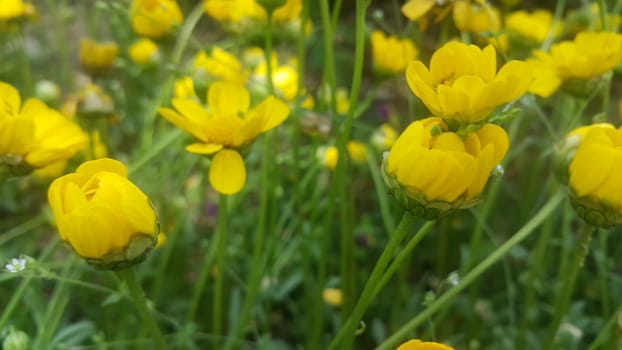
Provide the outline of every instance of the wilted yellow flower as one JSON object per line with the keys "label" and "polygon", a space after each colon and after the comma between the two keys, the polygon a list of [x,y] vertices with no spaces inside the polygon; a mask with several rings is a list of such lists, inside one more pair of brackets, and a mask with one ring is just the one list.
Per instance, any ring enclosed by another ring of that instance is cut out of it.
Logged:
{"label": "wilted yellow flower", "polygon": [[110,69],[113,65],[118,53],[119,48],[117,44],[113,42],[97,42],[87,38],[82,38],[80,41],[80,47],[79,56],[81,65],[87,72],[95,74],[104,72]]}
{"label": "wilted yellow flower", "polygon": [[485,32],[498,32],[500,29],[500,18],[499,11],[491,5],[487,3],[472,3],[468,1],[457,1],[453,8],[453,16],[456,27],[462,32],[482,33]]}
{"label": "wilted yellow flower", "polygon": [[535,78],[529,89],[530,92],[545,98],[554,93],[564,83],[569,92],[582,94],[593,89],[588,80],[596,78],[617,66],[622,60],[622,34],[607,32],[581,32],[571,41],[563,41],[552,46],[549,53],[540,50],[534,51],[535,58],[527,60],[533,72]]}
{"label": "wilted yellow flower", "polygon": [[193,65],[199,76],[205,74],[213,78],[243,84],[246,82],[247,74],[243,68],[241,62],[232,54],[214,45],[209,56],[204,52],[202,51],[197,54],[194,59]]}
{"label": "wilted yellow flower", "polygon": [[57,111],[50,108],[38,99],[29,99],[21,107],[21,99],[18,91],[11,85],[0,82],[0,113],[0,179],[9,175],[22,175],[31,171],[71,157],[87,145],[87,137],[77,124],[73,123]]}
{"label": "wilted yellow flower", "polygon": [[174,0],[134,0],[131,6],[130,12],[132,27],[137,34],[151,38],[159,38],[170,32],[173,27],[181,25],[183,21],[183,15],[176,1]]}
{"label": "wilted yellow flower", "polygon": [[250,95],[247,89],[240,85],[228,82],[215,82],[209,87],[207,99],[209,111],[192,99],[182,98],[174,98],[171,103],[177,111],[167,108],[160,108],[159,111],[167,120],[196,137],[200,142],[192,144],[186,147],[187,152],[212,156],[212,161],[209,172],[209,181],[216,191],[223,194],[234,194],[240,191],[246,182],[246,169],[241,155],[239,151],[250,144],[257,136],[281,124],[288,116],[290,111],[288,106],[283,102],[272,96],[268,97],[256,107],[249,110],[250,104]]}
{"label": "wilted yellow flower", "polygon": [[20,18],[22,17],[34,15],[36,10],[31,4],[25,3],[21,0],[0,0],[0,21],[6,21]]}
{"label": "wilted yellow flower", "polygon": [[575,129],[568,134],[557,154],[557,165],[562,169],[556,169],[561,181],[569,186],[572,204],[580,216],[591,224],[602,227],[609,227],[622,223],[622,183],[619,178],[622,171],[622,131],[607,123],[600,123]]}
{"label": "wilted yellow flower", "polygon": [[48,200],[54,216],[61,239],[71,246],[75,252],[91,264],[99,268],[110,269],[123,268],[143,260],[156,243],[159,230],[157,217],[147,196],[127,178],[127,169],[121,162],[108,158],[84,162],[75,172],[56,179],[50,186],[48,193]]}
{"label": "wilted yellow flower", "polygon": [[339,306],[342,304],[343,298],[343,294],[340,288],[325,288],[322,293],[322,296],[325,303],[330,305],[333,306]]}
{"label": "wilted yellow flower", "polygon": [[505,25],[507,30],[518,34],[526,38],[533,40],[538,43],[543,43],[546,39],[550,31],[553,38],[557,37],[561,34],[562,28],[561,23],[556,23],[553,26],[553,16],[551,12],[547,10],[537,10],[531,13],[523,10],[519,10],[511,13],[505,18]]}
{"label": "wilted yellow flower", "polygon": [[440,343],[432,342],[424,342],[418,339],[414,339],[400,345],[396,350],[455,350],[451,347]]}
{"label": "wilted yellow flower", "polygon": [[375,30],[371,35],[371,45],[374,70],[381,74],[392,75],[401,73],[405,70],[408,63],[417,57],[418,52],[413,43],[408,39],[403,39],[393,36],[386,36],[383,32]]}
{"label": "wilted yellow flower", "polygon": [[371,137],[371,144],[375,146],[378,150],[388,150],[394,143],[397,138],[397,133],[394,128],[389,125],[385,123],[375,130]]}
{"label": "wilted yellow flower", "polygon": [[483,191],[490,173],[503,158],[509,146],[509,141],[506,133],[501,127],[491,124],[486,124],[475,132],[467,134],[463,139],[455,133],[447,131],[447,125],[439,118],[433,117],[411,123],[405,131],[399,136],[383,162],[385,180],[400,203],[417,216],[422,216],[429,219],[434,218],[454,208],[463,208],[473,205],[478,195]]}
{"label": "wilted yellow flower", "polygon": [[156,62],[160,59],[160,54],[157,45],[151,40],[147,38],[143,38],[131,45],[128,52],[131,59],[136,63],[140,65],[145,65]]}
{"label": "wilted yellow flower", "polygon": [[458,42],[449,42],[437,50],[432,56],[429,69],[420,61],[411,62],[408,67],[406,73],[407,82],[413,92],[428,108],[433,114],[445,119],[451,119],[467,123],[471,123],[485,120],[496,107],[518,98],[524,94],[532,80],[531,73],[526,63],[514,60],[508,62],[497,71],[496,54],[494,47],[490,44],[483,50],[474,45],[468,45]]}

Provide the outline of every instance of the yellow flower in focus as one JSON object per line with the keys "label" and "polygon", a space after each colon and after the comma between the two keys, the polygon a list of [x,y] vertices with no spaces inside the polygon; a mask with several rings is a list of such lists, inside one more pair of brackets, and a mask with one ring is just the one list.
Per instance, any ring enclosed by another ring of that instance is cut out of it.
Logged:
{"label": "yellow flower in focus", "polygon": [[457,28],[462,32],[482,33],[485,32],[498,32],[501,28],[499,11],[488,3],[473,3],[466,1],[458,1],[454,4],[453,13],[454,22]]}
{"label": "yellow flower in focus", "polygon": [[251,143],[257,136],[281,124],[288,117],[290,110],[286,104],[272,96],[267,98],[254,108],[250,109],[250,95],[247,89],[240,85],[228,82],[215,82],[209,87],[207,99],[208,111],[196,101],[185,98],[174,98],[171,103],[175,109],[163,108],[158,109],[161,115],[175,125],[191,134],[200,141],[186,147],[187,152],[212,156],[209,174],[209,181],[216,191],[223,194],[234,194],[240,191],[246,182],[246,170],[240,151]]}
{"label": "yellow flower in focus", "polygon": [[415,215],[430,219],[438,216],[454,208],[463,208],[473,205],[477,196],[483,191],[490,173],[504,157],[509,145],[508,136],[501,127],[491,124],[486,124],[475,132],[467,134],[464,139],[452,132],[448,132],[445,124],[440,118],[432,117],[411,123],[408,127],[398,138],[385,158],[383,168],[386,182],[400,203]]}
{"label": "yellow flower in focus", "polygon": [[213,47],[209,56],[203,51],[197,54],[194,59],[193,66],[197,71],[200,76],[204,74],[217,79],[244,84],[247,78],[247,74],[243,69],[241,62],[232,54],[216,46]]}
{"label": "yellow flower in focus", "polygon": [[9,175],[23,175],[34,169],[44,167],[56,162],[68,159],[86,146],[87,142],[87,137],[77,124],[73,123],[57,111],[50,108],[38,99],[29,99],[21,107],[21,99],[18,91],[11,85],[0,82],[0,108],[0,179]]}
{"label": "yellow flower in focus", "polygon": [[371,137],[371,144],[375,147],[380,150],[387,150],[391,148],[397,138],[397,133],[394,128],[389,125],[385,123],[381,125],[378,129],[375,130]]}
{"label": "yellow flower in focus", "polygon": [[381,74],[392,75],[401,73],[405,70],[408,63],[417,57],[418,52],[413,43],[408,39],[403,39],[393,36],[387,36],[382,32],[377,30],[372,32],[371,37],[371,45],[374,70]]}
{"label": "yellow flower in focus", "polygon": [[580,32],[573,41],[563,41],[552,46],[549,53],[540,50],[534,51],[535,58],[527,60],[533,72],[535,78],[529,89],[530,92],[545,98],[551,96],[564,82],[570,92],[584,93],[591,90],[588,80],[599,76],[613,69],[622,61],[622,34],[607,32]]}
{"label": "yellow flower in focus", "polygon": [[130,8],[131,23],[134,30],[137,34],[151,38],[159,38],[170,32],[173,27],[181,25],[183,21],[183,15],[176,1],[174,0],[134,0]]}
{"label": "yellow flower in focus", "polygon": [[121,162],[108,158],[85,162],[75,172],[56,179],[50,186],[48,193],[48,200],[54,216],[61,239],[71,246],[77,254],[98,268],[113,269],[123,268],[143,260],[156,243],[159,230],[157,217],[147,196],[127,178],[127,169]]}
{"label": "yellow flower in focus", "polygon": [[571,200],[574,207],[580,216],[591,224],[602,227],[609,227],[622,223],[622,183],[619,178],[622,173],[622,129],[616,129],[612,124],[603,123],[578,128],[570,132],[566,138],[563,156],[570,157],[564,161],[569,175],[567,184],[571,191]]}
{"label": "yellow flower in focus", "polygon": [[118,53],[119,49],[118,45],[113,42],[97,42],[87,38],[82,38],[80,41],[79,57],[81,66],[88,72],[93,74],[102,73],[110,69],[113,65]]}
{"label": "yellow flower in focus", "polygon": [[451,347],[440,343],[432,342],[424,342],[418,339],[414,339],[400,345],[396,350],[455,350]]}
{"label": "yellow flower in focus", "polygon": [[556,23],[553,26],[553,16],[551,12],[547,10],[537,10],[531,13],[523,10],[519,10],[511,13],[506,17],[505,22],[506,29],[541,44],[545,41],[550,31],[552,31],[552,37],[555,38],[559,36],[562,31],[562,27],[561,23]]}
{"label": "yellow flower in focus", "polygon": [[406,79],[412,91],[428,108],[432,113],[442,118],[457,120],[461,122],[471,123],[485,120],[495,108],[518,98],[524,94],[532,80],[532,76],[529,68],[526,63],[514,60],[507,62],[497,72],[496,53],[493,46],[489,45],[482,50],[474,45],[468,45],[458,42],[449,42],[440,48],[432,55],[429,69],[420,61],[410,62],[406,72]]}
{"label": "yellow flower in focus", "polygon": [[130,47],[128,52],[131,59],[136,63],[140,65],[145,65],[159,61],[160,57],[160,53],[156,44],[151,40],[146,38],[142,38],[131,46]]}
{"label": "yellow flower in focus", "polygon": [[322,296],[325,303],[330,305],[333,306],[339,306],[342,304],[343,300],[343,294],[341,290],[342,289],[334,288],[325,288],[322,293]]}

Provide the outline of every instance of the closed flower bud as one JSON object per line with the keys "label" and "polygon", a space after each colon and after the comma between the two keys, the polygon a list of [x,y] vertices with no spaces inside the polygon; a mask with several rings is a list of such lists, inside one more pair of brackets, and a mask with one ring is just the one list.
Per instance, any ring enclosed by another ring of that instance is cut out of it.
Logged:
{"label": "closed flower bud", "polygon": [[558,148],[556,165],[561,182],[568,185],[572,204],[579,216],[592,225],[606,228],[614,226],[622,222],[622,182],[618,179],[622,171],[622,130],[616,128],[610,124],[603,123],[578,128],[570,132],[562,145]]}
{"label": "closed flower bud", "polygon": [[9,333],[4,340],[2,344],[2,349],[7,350],[27,350],[31,348],[29,344],[29,339],[28,335],[24,332],[13,327],[9,328]]}
{"label": "closed flower bud", "polygon": [[127,169],[121,162],[108,158],[103,158],[83,163],[75,172],[56,179],[51,185],[48,192],[48,200],[52,209],[61,239],[71,246],[73,250],[90,264],[100,269],[121,269],[142,261],[156,244],[159,232],[159,226],[156,214],[147,196],[127,178]]}
{"label": "closed flower bud", "polygon": [[491,172],[503,158],[509,146],[507,134],[501,127],[491,124],[486,124],[478,130],[468,134],[463,138],[452,132],[448,132],[445,123],[439,118],[433,117],[411,123],[407,129],[400,135],[391,149],[383,160],[383,172],[384,180],[399,203],[414,215],[429,219],[434,219],[454,209],[467,208],[479,202],[478,197],[483,190]]}

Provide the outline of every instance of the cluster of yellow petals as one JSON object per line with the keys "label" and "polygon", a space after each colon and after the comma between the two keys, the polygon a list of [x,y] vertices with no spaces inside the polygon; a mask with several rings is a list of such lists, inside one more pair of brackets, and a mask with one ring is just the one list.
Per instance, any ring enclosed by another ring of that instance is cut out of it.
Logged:
{"label": "cluster of yellow petals", "polygon": [[233,194],[239,192],[244,186],[246,179],[246,169],[239,150],[250,143],[259,135],[281,124],[288,116],[290,111],[288,106],[283,102],[272,96],[267,98],[254,108],[250,109],[250,95],[247,89],[241,85],[229,82],[215,82],[209,87],[207,97],[207,109],[194,99],[184,98],[173,98],[172,103],[175,110],[168,108],[159,108],[160,114],[173,124],[191,134],[200,141],[186,147],[187,152],[213,156],[209,172],[209,180],[214,189],[223,194]]}
{"label": "cluster of yellow petals", "polygon": [[562,28],[561,22],[553,24],[553,16],[551,12],[547,10],[536,10],[530,13],[524,10],[520,10],[510,13],[505,19],[505,25],[507,30],[533,40],[539,43],[543,43],[551,32],[552,37],[555,38],[561,34]]}
{"label": "cluster of yellow petals", "polygon": [[415,196],[423,194],[427,201],[437,201],[453,202],[459,199],[469,200],[479,195],[484,188],[491,171],[503,158],[509,146],[508,136],[502,128],[493,124],[486,124],[476,132],[467,134],[464,139],[452,132],[448,132],[445,124],[440,118],[432,117],[410,123],[408,127],[397,139],[388,155],[386,171],[388,175],[394,176],[401,185],[411,194]]}
{"label": "cluster of yellow petals", "polygon": [[147,196],[127,178],[127,169],[121,162],[106,158],[83,163],[75,172],[56,179],[51,185],[48,191],[48,200],[52,209],[61,239],[66,242],[81,256],[85,258],[100,259],[111,253],[124,252],[136,236],[143,235],[155,243],[157,218]]}
{"label": "cluster of yellow petals", "polygon": [[[221,21],[234,22],[239,22],[247,19],[266,20],[267,16],[266,10],[255,0],[205,0],[204,4],[204,8],[207,14],[211,17]],[[284,5],[276,9],[272,15],[274,20],[283,22],[292,21],[298,19],[302,10],[302,0],[287,0]]]}
{"label": "cluster of yellow petals", "polygon": [[137,34],[154,39],[162,37],[170,32],[174,28],[180,25],[183,21],[183,15],[176,1],[174,0],[134,0],[131,5],[130,12],[132,27]]}
{"label": "cluster of yellow petals", "polygon": [[622,129],[616,129],[612,124],[602,123],[578,128],[569,133],[568,138],[577,139],[579,145],[569,167],[569,185],[577,197],[593,196],[610,207],[615,208],[622,214],[622,182],[620,178],[622,171]]}
{"label": "cluster of yellow petals", "polygon": [[376,30],[371,33],[371,42],[372,58],[374,69],[381,74],[394,75],[401,73],[405,70],[409,62],[417,58],[418,51],[412,41],[408,39],[403,39],[393,36],[389,36],[380,31]]}
{"label": "cluster of yellow petals", "polygon": [[532,80],[532,76],[528,65],[524,62],[513,60],[506,63],[497,71],[496,51],[491,44],[482,49],[474,45],[469,45],[458,42],[449,42],[440,48],[432,55],[429,69],[420,61],[414,61],[409,64],[406,73],[407,81],[412,91],[428,108],[434,115],[446,119],[451,119],[469,123],[478,122],[486,119],[495,108],[518,98],[525,93]]}
{"label": "cluster of yellow petals", "polygon": [[539,50],[534,52],[535,58],[527,60],[534,74],[535,79],[528,91],[543,97],[548,97],[556,91],[564,81],[575,79],[588,79],[602,75],[617,66],[622,60],[622,34],[610,32],[581,32],[571,41],[563,41],[552,46],[549,53]]}
{"label": "cluster of yellow petals", "polygon": [[40,168],[71,157],[87,145],[88,138],[78,125],[74,123],[57,111],[50,108],[38,99],[28,99],[21,107],[21,99],[18,91],[12,85],[0,82],[0,157],[5,156],[18,157],[34,168]]}

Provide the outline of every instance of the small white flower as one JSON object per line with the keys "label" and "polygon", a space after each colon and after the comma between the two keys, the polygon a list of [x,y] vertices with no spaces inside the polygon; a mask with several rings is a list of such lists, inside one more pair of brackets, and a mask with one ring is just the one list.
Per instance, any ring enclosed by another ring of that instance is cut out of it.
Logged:
{"label": "small white flower", "polygon": [[14,273],[19,272],[25,270],[26,266],[27,260],[26,258],[13,258],[10,263],[5,265],[5,269],[10,272]]}

